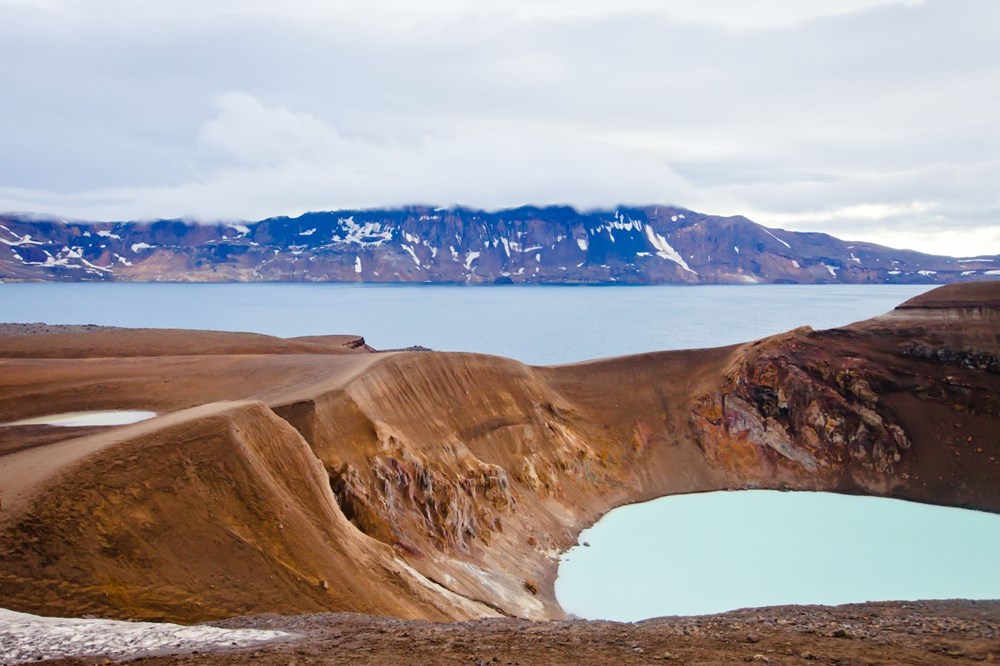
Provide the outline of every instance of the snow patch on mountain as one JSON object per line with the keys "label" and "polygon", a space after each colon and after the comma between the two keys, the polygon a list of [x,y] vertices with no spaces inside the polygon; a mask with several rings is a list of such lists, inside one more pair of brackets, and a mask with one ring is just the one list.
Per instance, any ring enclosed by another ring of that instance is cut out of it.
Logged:
{"label": "snow patch on mountain", "polygon": [[791,248],[790,244],[778,237],[773,233],[766,228],[762,227],[760,228],[767,234],[790,250]]}
{"label": "snow patch on mountain", "polygon": [[695,271],[691,269],[681,256],[669,243],[665,237],[655,232],[652,227],[646,226],[646,235],[650,243],[657,251],[657,255],[664,259],[672,261],[688,272],[697,275]]}
{"label": "snow patch on mountain", "polygon": [[338,222],[341,226],[342,235],[335,233],[332,237],[332,242],[336,244],[356,244],[366,246],[379,246],[392,239],[392,228],[384,228],[380,222],[367,222],[362,225],[356,223],[353,216],[338,218]]}
{"label": "snow patch on mountain", "polygon": [[411,246],[405,244],[401,244],[402,249],[410,255],[414,262],[418,267],[422,267],[420,259],[417,256],[414,250]]}

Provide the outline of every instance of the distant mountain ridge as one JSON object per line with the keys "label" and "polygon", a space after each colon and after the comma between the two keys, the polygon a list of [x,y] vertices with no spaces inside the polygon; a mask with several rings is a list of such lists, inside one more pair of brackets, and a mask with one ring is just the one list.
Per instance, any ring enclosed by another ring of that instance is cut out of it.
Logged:
{"label": "distant mountain ridge", "polygon": [[945,283],[1000,278],[1000,255],[961,259],[893,249],[869,243],[843,241],[826,234],[770,229],[741,216],[719,217],[670,206],[623,207],[582,212],[566,206],[524,207],[491,212],[460,207],[438,208],[415,206],[406,208],[314,212],[295,217],[273,217],[256,222],[203,224],[171,219],[146,222],[70,222],[27,215],[0,215],[0,281],[178,281],[182,282],[269,281],[357,282],[658,284],[845,283]]}

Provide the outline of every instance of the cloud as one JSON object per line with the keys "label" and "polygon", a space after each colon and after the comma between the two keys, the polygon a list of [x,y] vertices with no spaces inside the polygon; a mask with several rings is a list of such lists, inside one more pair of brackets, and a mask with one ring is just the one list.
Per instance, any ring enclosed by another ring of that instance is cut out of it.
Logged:
{"label": "cloud", "polygon": [[195,216],[208,219],[260,217],[262,211],[300,212],[329,207],[366,207],[424,202],[464,203],[493,208],[519,205],[525,202],[554,203],[571,202],[584,207],[606,205],[610,201],[647,202],[664,196],[681,201],[697,193],[662,161],[613,149],[595,140],[582,140],[575,133],[552,130],[541,133],[516,126],[460,126],[449,132],[419,136],[406,141],[377,141],[347,136],[313,116],[266,104],[245,92],[231,92],[217,98],[218,114],[204,123],[197,137],[201,148],[217,153],[222,161],[197,180],[173,186],[98,189],[77,197],[48,197],[32,191],[0,189],[0,208],[21,207],[37,196],[50,210],[103,219],[160,216]]}
{"label": "cloud", "polygon": [[82,10],[121,17],[130,22],[156,22],[183,17],[190,21],[208,21],[248,15],[265,17],[282,21],[326,25],[344,22],[370,22],[380,25],[404,25],[427,21],[462,21],[504,18],[525,21],[577,18],[599,19],[622,14],[647,14],[682,23],[695,23],[737,29],[754,29],[790,25],[819,18],[849,14],[889,5],[921,5],[923,0],[760,0],[748,4],[743,0],[594,0],[498,0],[485,4],[477,0],[432,0],[416,3],[405,0],[368,0],[363,3],[332,3],[322,0],[217,0],[207,3],[196,0],[174,0],[170,2],[146,2],[140,7],[125,1],[63,0],[0,0],[0,7],[77,17]]}
{"label": "cloud", "polygon": [[359,143],[346,140],[336,130],[314,116],[280,107],[268,107],[255,97],[243,92],[231,92],[218,97],[215,101],[219,114],[203,124],[198,135],[198,145],[211,150],[216,150],[240,164],[261,165],[278,164],[295,160],[320,163],[355,161],[359,156],[357,151],[365,147]]}
{"label": "cloud", "polygon": [[313,209],[427,202],[495,207],[528,203],[569,203],[584,207],[622,203],[673,203],[714,213],[745,214],[766,223],[958,253],[1000,251],[991,230],[997,227],[1000,129],[1000,5],[990,0],[762,0],[753,4],[731,0],[540,0],[331,3],[318,0],[131,3],[119,0],[48,0],[42,4],[0,0],[0,84],[6,92],[0,123],[18,130],[0,134],[0,167],[0,209],[41,210],[87,219],[175,216],[258,218]]}

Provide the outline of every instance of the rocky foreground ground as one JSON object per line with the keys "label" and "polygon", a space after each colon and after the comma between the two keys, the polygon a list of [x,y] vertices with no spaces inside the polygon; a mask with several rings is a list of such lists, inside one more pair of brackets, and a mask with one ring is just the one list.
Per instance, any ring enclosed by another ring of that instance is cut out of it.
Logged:
{"label": "rocky foreground ground", "polygon": [[[354,614],[328,614],[287,617],[257,616],[219,622],[219,627],[277,629],[296,633],[301,637],[255,649],[224,653],[200,653],[143,658],[129,662],[136,664],[521,664],[801,664],[867,665],[874,664],[943,664],[994,663],[1000,660],[1000,601],[970,601],[962,600],[857,604],[837,607],[797,606],[744,610],[711,616],[661,618],[633,624],[579,621],[536,622],[510,619],[490,619],[447,624],[371,617]],[[47,662],[76,665],[102,663],[100,657]]]}

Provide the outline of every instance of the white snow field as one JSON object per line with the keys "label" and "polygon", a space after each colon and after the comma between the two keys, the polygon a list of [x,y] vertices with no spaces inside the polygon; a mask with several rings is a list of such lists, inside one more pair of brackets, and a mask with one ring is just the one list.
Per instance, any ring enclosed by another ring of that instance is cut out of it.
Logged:
{"label": "white snow field", "polygon": [[97,411],[73,412],[35,417],[7,423],[0,424],[0,427],[39,425],[46,425],[66,427],[89,427],[123,425],[134,423],[155,417],[156,412],[133,410],[120,410],[116,411]]}
{"label": "white snow field", "polygon": [[167,623],[133,622],[98,619],[81,619],[44,617],[0,609],[0,664],[19,664],[45,659],[98,656],[119,659],[158,654],[186,653],[191,651],[253,646],[277,640],[291,638],[293,634],[277,631],[242,629],[225,629],[203,625],[185,626]]}

